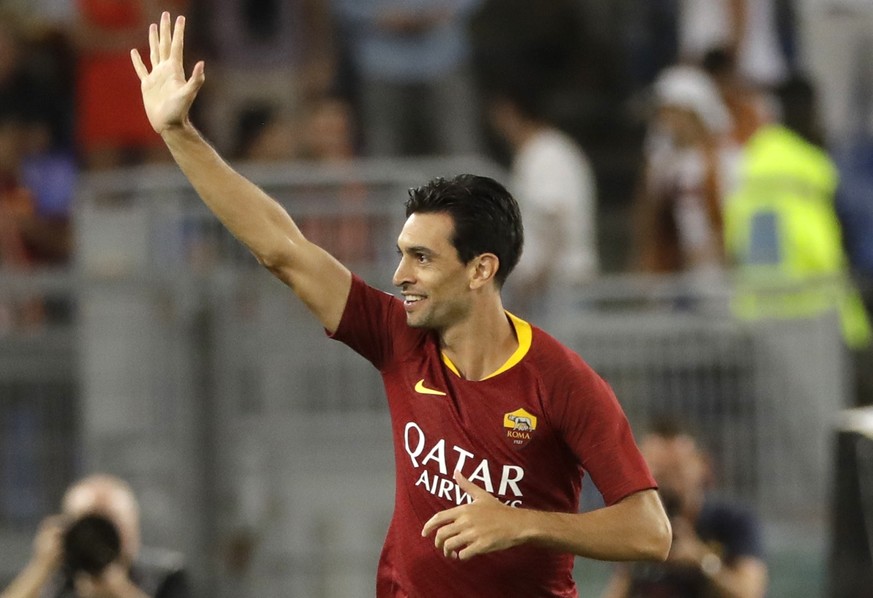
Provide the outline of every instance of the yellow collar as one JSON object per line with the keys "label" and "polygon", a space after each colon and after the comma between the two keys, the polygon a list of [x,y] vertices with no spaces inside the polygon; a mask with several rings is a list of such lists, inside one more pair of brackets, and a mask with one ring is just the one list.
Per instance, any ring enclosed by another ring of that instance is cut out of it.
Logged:
{"label": "yellow collar", "polygon": [[[492,373],[481,380],[486,380],[502,373],[506,371],[521,361],[530,349],[532,338],[532,329],[529,323],[508,312],[505,312],[509,318],[515,330],[516,337],[518,341],[518,347],[505,363]],[[459,371],[446,354],[442,352],[442,359],[444,364],[455,374],[459,377],[462,377]]]}

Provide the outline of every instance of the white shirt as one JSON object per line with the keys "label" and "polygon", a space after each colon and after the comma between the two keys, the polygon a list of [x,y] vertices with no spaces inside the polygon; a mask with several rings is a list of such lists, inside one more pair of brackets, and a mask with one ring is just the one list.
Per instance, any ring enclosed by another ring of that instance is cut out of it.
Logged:
{"label": "white shirt", "polygon": [[679,46],[680,52],[683,56],[699,59],[707,50],[726,45],[731,39],[732,17],[726,0],[680,0],[679,11]]}
{"label": "white shirt", "polygon": [[[747,17],[743,27],[744,33],[737,49],[737,68],[741,74],[757,84],[774,85],[783,80],[787,74],[787,65],[778,41],[773,0],[746,0]],[[727,45],[732,39],[733,17],[727,0],[682,0],[680,5],[679,22],[679,38],[680,53],[685,57],[699,61],[707,51]]]}
{"label": "white shirt", "polygon": [[[558,282],[571,284],[581,282],[596,275],[599,269],[596,232],[596,185],[593,171],[587,158],[577,143],[566,134],[555,129],[547,128],[537,134],[518,151],[512,165],[511,187],[520,207],[524,224],[525,240],[523,253],[513,278],[517,280],[525,280],[535,276],[544,268],[551,269]],[[556,239],[562,243],[556,262],[550,263],[547,250]],[[560,230],[554,230],[553,225],[559,222]]]}

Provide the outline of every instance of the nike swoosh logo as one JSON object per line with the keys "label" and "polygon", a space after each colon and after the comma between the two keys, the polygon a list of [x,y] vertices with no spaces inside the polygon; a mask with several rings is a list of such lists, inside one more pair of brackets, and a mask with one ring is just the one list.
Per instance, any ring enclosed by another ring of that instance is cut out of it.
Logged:
{"label": "nike swoosh logo", "polygon": [[416,384],[414,388],[416,392],[421,394],[441,396],[446,396],[446,393],[441,391],[429,388],[424,385],[424,379],[420,379]]}

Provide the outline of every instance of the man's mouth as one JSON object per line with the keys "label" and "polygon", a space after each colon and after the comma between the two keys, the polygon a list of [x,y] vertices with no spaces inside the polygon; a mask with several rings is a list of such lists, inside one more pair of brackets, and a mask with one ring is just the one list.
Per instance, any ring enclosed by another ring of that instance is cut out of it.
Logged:
{"label": "man's mouth", "polygon": [[427,298],[423,295],[413,294],[404,294],[403,296],[405,305],[410,306],[415,304]]}

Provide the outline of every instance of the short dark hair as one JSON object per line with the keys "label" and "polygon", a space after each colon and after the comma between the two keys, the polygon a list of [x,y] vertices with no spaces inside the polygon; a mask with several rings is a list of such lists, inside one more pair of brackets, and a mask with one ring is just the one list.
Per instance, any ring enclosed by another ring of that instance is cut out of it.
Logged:
{"label": "short dark hair", "polygon": [[817,89],[810,78],[801,73],[793,73],[776,87],[775,93],[780,105],[782,124],[813,144],[824,147],[824,135],[819,124],[817,110]]}
{"label": "short dark hair", "polygon": [[709,453],[711,448],[705,434],[701,433],[698,425],[679,415],[662,412],[652,415],[646,427],[646,433],[649,435],[662,438],[668,441],[673,441],[683,437],[687,437],[692,439],[702,453]]}
{"label": "short dark hair", "polygon": [[499,258],[499,265],[495,279],[501,287],[520,259],[523,243],[523,229],[519,207],[516,201],[503,185],[492,178],[469,174],[463,174],[449,179],[438,177],[420,187],[409,189],[409,197],[405,205],[407,217],[415,213],[446,213],[453,219],[454,231],[451,241],[463,263],[467,263],[475,257],[484,253],[493,253]]}
{"label": "short dark hair", "polygon": [[696,432],[689,423],[680,417],[661,413],[657,413],[651,419],[647,427],[647,432],[652,435],[664,438],[668,440],[673,440],[682,436],[688,436],[694,438],[697,436]]}
{"label": "short dark hair", "polygon": [[710,49],[704,53],[701,63],[702,68],[713,77],[732,74],[736,72],[736,57],[734,52],[730,48],[718,46]]}

